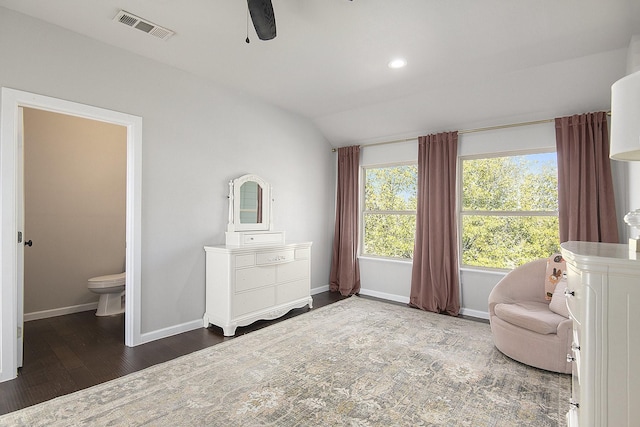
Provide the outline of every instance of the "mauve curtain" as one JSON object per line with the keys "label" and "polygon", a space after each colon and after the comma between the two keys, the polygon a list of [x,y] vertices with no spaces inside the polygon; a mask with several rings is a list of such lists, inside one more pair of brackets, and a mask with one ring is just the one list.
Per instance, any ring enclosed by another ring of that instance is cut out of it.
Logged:
{"label": "mauve curtain", "polygon": [[360,289],[360,274],[357,256],[358,240],[358,230],[359,166],[359,160],[360,146],[355,146],[338,148],[338,174],[335,229],[333,247],[333,252],[330,276],[330,291],[338,291],[344,296],[358,293]]}
{"label": "mauve curtain", "polygon": [[606,112],[597,112],[555,119],[558,166],[558,190],[560,241],[584,241],[617,243],[619,242],[613,185],[609,155],[609,144]]}
{"label": "mauve curtain", "polygon": [[418,165],[418,199],[416,233],[410,296],[410,305],[424,310],[457,316],[460,310],[456,202],[457,148],[458,132],[448,132],[419,138]]}

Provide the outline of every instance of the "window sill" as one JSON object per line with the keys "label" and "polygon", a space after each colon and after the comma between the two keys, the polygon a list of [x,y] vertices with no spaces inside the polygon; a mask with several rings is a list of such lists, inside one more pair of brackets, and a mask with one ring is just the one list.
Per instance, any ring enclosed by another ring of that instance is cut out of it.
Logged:
{"label": "window sill", "polygon": [[412,259],[408,259],[406,260],[402,259],[390,258],[381,257],[369,256],[361,256],[357,256],[358,260],[372,261],[378,261],[392,263],[407,265],[412,265],[413,261]]}
{"label": "window sill", "polygon": [[466,266],[468,267],[460,267],[460,271],[463,272],[481,273],[486,274],[496,275],[503,276],[512,270],[506,269],[493,269],[478,267],[470,267]]}

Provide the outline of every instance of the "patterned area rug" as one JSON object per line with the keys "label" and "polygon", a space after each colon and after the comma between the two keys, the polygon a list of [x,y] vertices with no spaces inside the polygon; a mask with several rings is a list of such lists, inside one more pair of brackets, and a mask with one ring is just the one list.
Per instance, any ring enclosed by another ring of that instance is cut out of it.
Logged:
{"label": "patterned area rug", "polygon": [[570,377],[528,367],[503,356],[493,345],[488,324],[434,314],[402,306],[356,297],[352,297],[198,352],[121,378],[0,417],[0,425],[49,426],[89,425],[94,426],[457,426],[564,426],[570,387]]}

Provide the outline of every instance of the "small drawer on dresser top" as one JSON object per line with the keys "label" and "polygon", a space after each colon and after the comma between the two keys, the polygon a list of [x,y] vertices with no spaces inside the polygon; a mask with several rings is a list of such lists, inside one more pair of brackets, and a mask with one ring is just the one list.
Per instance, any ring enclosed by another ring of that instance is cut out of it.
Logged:
{"label": "small drawer on dresser top", "polygon": [[282,232],[278,232],[270,233],[267,232],[263,233],[243,233],[242,238],[242,245],[254,245],[283,244],[283,236]]}
{"label": "small drawer on dresser top", "polygon": [[295,251],[292,249],[287,249],[285,250],[281,250],[256,254],[256,264],[259,265],[273,264],[290,262],[294,260],[295,256]]}

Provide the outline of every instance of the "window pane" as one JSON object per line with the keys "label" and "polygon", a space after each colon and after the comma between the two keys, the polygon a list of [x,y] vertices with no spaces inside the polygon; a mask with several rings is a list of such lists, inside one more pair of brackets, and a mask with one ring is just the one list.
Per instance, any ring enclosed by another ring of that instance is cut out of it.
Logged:
{"label": "window pane", "polygon": [[368,214],[364,214],[364,254],[381,256],[386,257],[393,257],[411,259],[413,255],[415,230],[416,226],[416,215]]}
{"label": "window pane", "polygon": [[393,211],[410,210],[415,211],[417,207],[417,202],[416,198],[417,190],[417,165],[402,165],[398,166],[386,167],[365,170],[365,204],[364,209],[368,211]]}
{"label": "window pane", "polygon": [[463,175],[462,202],[463,210],[488,211],[554,211],[558,210],[557,193],[557,164],[556,153],[536,154],[465,160],[462,161]]}
{"label": "window pane", "polygon": [[462,242],[462,264],[470,266],[475,266],[511,269],[538,258],[545,258],[559,250],[559,237],[558,218],[553,216],[487,216],[463,215],[462,220],[463,227]]}

